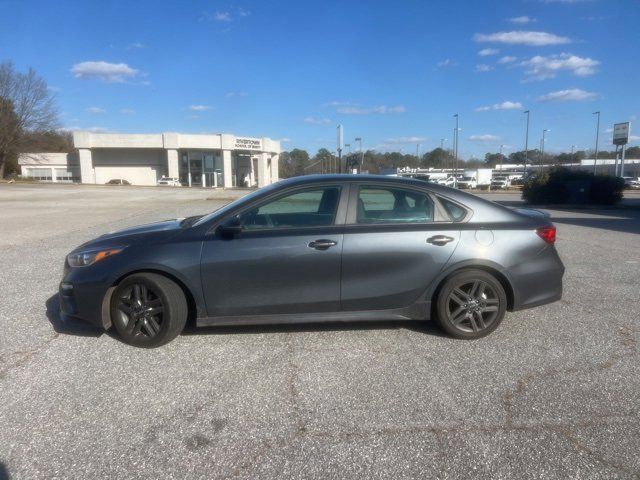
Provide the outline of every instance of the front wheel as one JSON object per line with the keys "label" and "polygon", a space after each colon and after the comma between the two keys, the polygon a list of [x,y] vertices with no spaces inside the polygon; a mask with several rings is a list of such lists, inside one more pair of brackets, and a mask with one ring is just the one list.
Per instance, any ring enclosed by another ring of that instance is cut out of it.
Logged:
{"label": "front wheel", "polygon": [[487,335],[497,328],[505,315],[507,302],[505,291],[501,284],[493,275],[481,270],[465,270],[451,276],[444,284],[440,290],[437,300],[436,317],[441,327],[453,337],[461,339],[476,339]]}
{"label": "front wheel", "polygon": [[184,328],[188,314],[187,303],[182,289],[173,281],[161,275],[150,273],[141,273],[132,275],[126,278],[118,285],[111,298],[111,320],[116,330],[124,341],[133,346],[149,348],[157,347],[167,343],[176,337]]}

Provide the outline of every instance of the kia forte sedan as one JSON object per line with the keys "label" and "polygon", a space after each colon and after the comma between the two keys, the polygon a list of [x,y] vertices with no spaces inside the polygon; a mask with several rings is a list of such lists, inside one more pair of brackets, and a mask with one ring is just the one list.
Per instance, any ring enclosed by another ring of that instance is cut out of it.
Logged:
{"label": "kia forte sedan", "polygon": [[516,211],[455,189],[418,180],[368,175],[320,175],[288,179],[256,191],[208,215],[160,222],[106,234],[75,249],[67,257],[59,293],[62,315],[83,319],[105,329],[113,327],[126,343],[141,347],[157,347],[178,336],[189,319],[201,326],[337,321],[408,320],[436,320],[443,330],[457,339],[476,339],[496,330],[506,313],[552,302],[561,299],[564,268],[554,246],[556,229],[541,212],[522,210]]}

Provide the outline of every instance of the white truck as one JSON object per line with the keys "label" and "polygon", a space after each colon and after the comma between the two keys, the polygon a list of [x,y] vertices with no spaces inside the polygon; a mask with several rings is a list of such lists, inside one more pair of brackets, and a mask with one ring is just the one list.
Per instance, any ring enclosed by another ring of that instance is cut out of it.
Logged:
{"label": "white truck", "polygon": [[492,169],[488,168],[480,168],[478,169],[465,169],[462,178],[458,182],[458,188],[464,188],[474,189],[477,188],[487,188],[491,185],[492,173]]}

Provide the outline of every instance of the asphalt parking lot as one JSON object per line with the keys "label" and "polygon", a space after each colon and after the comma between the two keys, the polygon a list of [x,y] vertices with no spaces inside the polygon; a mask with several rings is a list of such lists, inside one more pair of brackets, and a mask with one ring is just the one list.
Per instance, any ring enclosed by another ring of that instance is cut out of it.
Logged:
{"label": "asphalt parking lot", "polygon": [[[178,189],[36,185],[0,185],[0,421],[0,478],[482,478],[640,478],[640,366],[637,343],[640,336],[640,209],[549,210],[558,228],[557,247],[566,266],[564,299],[554,304],[508,315],[499,329],[488,337],[471,343],[447,338],[429,323],[390,323],[254,327],[190,330],[160,349],[142,350],[125,345],[110,335],[81,324],[63,324],[56,313],[56,294],[65,254],[77,245],[107,231],[156,220],[208,212],[228,202],[237,192]],[[493,199],[518,205],[518,194],[493,194]]]}

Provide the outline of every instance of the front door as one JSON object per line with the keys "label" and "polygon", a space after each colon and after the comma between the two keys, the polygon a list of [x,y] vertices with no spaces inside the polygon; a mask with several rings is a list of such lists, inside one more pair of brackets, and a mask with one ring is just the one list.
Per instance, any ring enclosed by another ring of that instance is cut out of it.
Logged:
{"label": "front door", "polygon": [[224,316],[324,312],[340,311],[340,273],[346,196],[342,196],[342,187],[338,185],[324,185],[299,189],[281,194],[238,214],[243,231],[232,238],[226,238],[219,232],[205,239],[201,260],[201,278],[209,316]]}
{"label": "front door", "polygon": [[344,237],[342,273],[342,308],[347,311],[392,309],[410,306],[417,300],[447,263],[459,241],[459,232],[455,224],[438,221],[434,200],[426,191],[387,185],[362,185],[353,187],[352,200]]}

